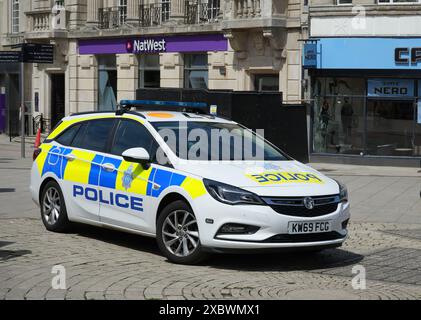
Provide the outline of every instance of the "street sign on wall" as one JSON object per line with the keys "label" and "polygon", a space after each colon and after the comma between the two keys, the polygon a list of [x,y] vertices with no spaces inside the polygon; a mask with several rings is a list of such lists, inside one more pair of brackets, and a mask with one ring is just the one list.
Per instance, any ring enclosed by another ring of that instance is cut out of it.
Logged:
{"label": "street sign on wall", "polygon": [[23,62],[29,63],[33,63],[52,64],[54,61],[54,45],[46,44],[23,44],[22,50]]}
{"label": "street sign on wall", "polygon": [[50,64],[54,63],[54,45],[46,44],[42,44],[26,43],[12,46],[12,48],[19,49],[21,50],[17,51],[0,51],[0,63],[17,63],[21,62],[28,63],[35,63]]}
{"label": "street sign on wall", "polygon": [[17,63],[21,61],[21,51],[0,51],[0,63]]}
{"label": "street sign on wall", "polygon": [[315,43],[306,43],[304,44],[303,53],[303,67],[306,68],[316,68],[317,66],[317,44]]}

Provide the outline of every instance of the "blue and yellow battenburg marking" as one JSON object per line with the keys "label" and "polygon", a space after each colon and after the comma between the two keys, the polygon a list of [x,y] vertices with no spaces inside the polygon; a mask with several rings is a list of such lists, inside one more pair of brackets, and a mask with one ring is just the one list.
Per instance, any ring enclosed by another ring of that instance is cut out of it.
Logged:
{"label": "blue and yellow battenburg marking", "polygon": [[260,174],[246,175],[251,179],[256,182],[262,185],[280,184],[297,183],[309,183],[324,184],[323,180],[315,174],[310,173],[294,172],[289,172],[271,171]]}
{"label": "blue and yellow battenburg marking", "polygon": [[[120,192],[124,192],[158,198],[167,187],[174,186],[179,186],[188,192],[193,199],[203,195],[207,192],[202,181],[163,169],[151,167],[145,170],[141,165],[127,162],[122,160],[97,154],[93,152],[49,145],[42,145],[43,151],[36,160],[41,176],[51,172],[59,179],[74,182],[73,191],[73,197],[83,197],[87,200],[143,212],[143,199],[135,196],[130,196]],[[106,163],[112,165],[117,169],[112,172],[104,171],[101,166]],[[76,161],[70,161],[65,157],[71,154],[75,157]],[[96,189],[97,186],[111,190],[106,192]]]}

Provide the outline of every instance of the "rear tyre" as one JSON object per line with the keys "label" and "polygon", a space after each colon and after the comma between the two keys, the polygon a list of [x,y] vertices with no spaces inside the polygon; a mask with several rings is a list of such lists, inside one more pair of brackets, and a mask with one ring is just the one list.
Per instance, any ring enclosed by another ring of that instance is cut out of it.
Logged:
{"label": "rear tyre", "polygon": [[168,205],[164,208],[159,216],[157,223],[157,239],[158,245],[161,251],[168,260],[174,263],[190,265],[199,263],[205,259],[208,255],[203,250],[200,242],[198,226],[196,218],[190,206],[184,201],[178,200]]}
{"label": "rear tyre", "polygon": [[70,224],[68,219],[67,212],[63,195],[60,187],[57,182],[53,181],[49,181],[45,186],[42,191],[40,204],[41,208],[41,215],[43,223],[47,230],[60,233],[65,231],[69,228]]}

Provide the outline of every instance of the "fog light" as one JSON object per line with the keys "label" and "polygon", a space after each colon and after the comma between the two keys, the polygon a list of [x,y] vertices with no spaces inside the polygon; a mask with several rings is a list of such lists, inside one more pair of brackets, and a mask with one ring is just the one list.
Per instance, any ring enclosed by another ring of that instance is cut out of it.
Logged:
{"label": "fog light", "polygon": [[254,226],[238,224],[234,224],[230,223],[231,224],[226,224],[221,227],[218,232],[217,235],[223,235],[234,234],[238,235],[243,234],[247,234],[249,235],[254,234],[261,228]]}
{"label": "fog light", "polygon": [[347,229],[350,219],[347,220],[342,223],[342,229]]}

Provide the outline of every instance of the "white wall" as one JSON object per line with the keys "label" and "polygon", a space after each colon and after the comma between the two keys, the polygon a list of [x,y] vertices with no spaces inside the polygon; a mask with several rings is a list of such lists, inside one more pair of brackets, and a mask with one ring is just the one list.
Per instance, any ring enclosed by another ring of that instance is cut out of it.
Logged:
{"label": "white wall", "polygon": [[311,37],[334,36],[420,36],[421,32],[421,15],[401,16],[370,16],[360,19],[357,17],[312,17],[310,24]]}

